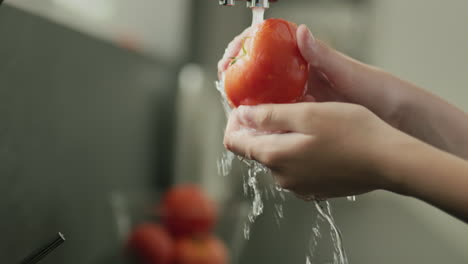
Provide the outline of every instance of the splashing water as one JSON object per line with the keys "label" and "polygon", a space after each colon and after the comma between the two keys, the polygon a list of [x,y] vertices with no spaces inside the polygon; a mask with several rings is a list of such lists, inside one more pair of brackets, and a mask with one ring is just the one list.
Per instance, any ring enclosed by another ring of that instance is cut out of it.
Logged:
{"label": "splashing water", "polygon": [[[342,235],[335,222],[331,212],[331,207],[329,201],[324,201],[325,207],[324,209],[322,205],[319,201],[314,201],[315,206],[320,215],[327,221],[331,228],[331,236],[333,243],[334,249],[333,256],[334,260],[333,264],[348,264],[347,256],[342,244]],[[313,229],[314,235],[320,234],[318,228]]]}
{"label": "splashing water", "polygon": [[[276,221],[279,226],[279,222],[284,216],[283,206],[281,202],[285,202],[286,198],[284,193],[289,191],[283,189],[278,184],[272,185],[261,190],[258,185],[258,177],[262,174],[270,174],[270,170],[258,162],[238,157],[238,159],[247,165],[247,175],[243,175],[243,187],[244,195],[252,197],[252,204],[248,216],[248,221],[244,223],[244,237],[247,241],[250,237],[251,226],[259,216],[263,213],[264,205],[262,200],[262,196],[268,199],[273,198],[275,201],[282,200],[274,203]],[[330,225],[333,244],[333,264],[348,264],[348,260],[342,244],[342,238],[341,233],[336,224],[332,215],[330,205],[328,201],[320,202],[309,197],[304,200],[313,201],[318,214]],[[219,175],[228,176],[232,168],[232,164],[235,159],[235,155],[229,151],[225,151],[217,162]],[[311,264],[318,243],[318,239],[322,237],[318,223],[312,228],[312,236],[310,242],[309,250],[306,256],[306,264]],[[231,111],[224,89],[224,75],[221,81],[216,81],[216,87],[222,98],[222,104],[227,118]],[[264,8],[253,8],[253,12],[252,27],[264,21]],[[355,201],[355,196],[349,196],[348,201]],[[326,205],[323,208],[322,204]]]}
{"label": "splashing water", "polygon": [[[286,201],[285,193],[287,191],[277,184],[271,185],[261,190],[258,185],[258,177],[262,174],[270,174],[269,169],[257,162],[238,157],[238,159],[247,165],[247,173],[243,177],[243,187],[244,195],[252,197],[252,204],[248,216],[248,220],[244,225],[244,237],[247,241],[250,237],[251,226],[259,216],[263,213],[264,205],[262,197],[269,199],[276,199],[274,205],[276,222],[279,226],[280,219],[284,218],[284,214],[282,202]],[[348,260],[342,244],[342,240],[341,233],[336,224],[333,218],[330,205],[328,201],[321,202],[314,199],[314,196],[302,197],[305,200],[312,201],[319,215],[330,225],[331,231],[330,231],[333,244],[333,264],[348,264]],[[222,176],[227,176],[232,168],[232,164],[235,159],[235,155],[229,151],[225,151],[218,161],[218,170]],[[318,224],[312,228],[312,233],[308,255],[306,257],[306,263],[311,263],[318,240],[322,236],[320,232]],[[224,89],[223,82],[219,81],[215,83],[217,90],[220,92],[226,116],[228,116],[231,110],[227,101]],[[354,199],[354,196],[347,199]],[[324,208],[322,202],[325,206]]]}
{"label": "splashing water", "polygon": [[223,152],[221,158],[218,160],[217,165],[218,174],[224,176],[228,176],[231,170],[231,166],[233,159],[234,161],[235,155],[231,152]]}
{"label": "splashing water", "polygon": [[250,224],[248,223],[244,223],[244,238],[247,240],[251,239],[250,238]]}
{"label": "splashing water", "polygon": [[[245,159],[241,157],[237,158],[247,165],[247,175],[243,175],[243,187],[244,195],[252,197],[252,202],[251,209],[248,214],[248,221],[244,226],[244,235],[245,239],[249,239],[250,235],[250,227],[255,221],[263,212],[264,206],[262,196],[268,196],[268,190],[261,190],[258,185],[258,179],[261,174],[269,174],[269,169],[255,161]],[[218,171],[221,175],[225,176],[228,175],[231,170],[235,155],[229,151],[225,151],[217,161]],[[217,89],[221,93],[223,107],[226,115],[228,117],[231,111],[224,89],[223,82],[218,80],[215,84]],[[286,200],[284,194],[276,189],[277,187],[271,187],[269,190],[272,197],[274,198],[279,197],[282,201]],[[281,216],[278,218],[283,218],[282,207],[280,212],[277,211],[276,216]]]}
{"label": "splashing water", "polygon": [[257,166],[253,165],[251,169],[248,170],[248,186],[249,186],[252,191],[253,189],[254,198],[252,206],[252,211],[249,216],[249,220],[253,223],[256,218],[263,213],[263,208],[264,206],[261,197],[261,192],[258,187],[258,181],[257,183],[258,174],[264,171],[262,167],[261,166]]}

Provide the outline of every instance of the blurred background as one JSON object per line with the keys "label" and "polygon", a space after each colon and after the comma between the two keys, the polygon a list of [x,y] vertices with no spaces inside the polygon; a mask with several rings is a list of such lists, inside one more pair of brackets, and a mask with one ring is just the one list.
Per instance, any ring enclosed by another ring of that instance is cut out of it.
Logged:
{"label": "blurred background", "polygon": [[[273,203],[266,201],[265,212],[252,227],[250,241],[243,240],[243,227],[249,202],[242,194],[241,166],[237,164],[229,176],[223,177],[218,174],[217,161],[223,152],[222,140],[225,118],[215,86],[216,64],[229,41],[251,23],[251,13],[242,3],[234,7],[222,7],[214,0],[195,1],[185,0],[99,0],[6,0],[0,9],[0,223],[0,260],[14,264],[60,230],[69,240],[43,263],[129,263],[123,253],[123,246],[132,227],[147,216],[149,209],[172,183],[196,182],[219,204],[221,215],[216,231],[230,251],[233,263],[303,263],[317,213],[312,205],[288,196],[284,204],[284,218],[277,225]],[[464,0],[439,1],[435,0],[280,0],[267,11],[266,17],[281,17],[299,23],[307,24],[318,37],[351,56],[385,69],[422,86],[468,112],[468,37],[466,33],[468,2]],[[331,201],[335,219],[342,232],[350,263],[468,263],[468,226],[438,210],[416,200],[383,192],[375,192],[357,198],[356,203],[340,199]],[[313,263],[330,263],[330,248],[326,223],[321,223],[323,239]]]}

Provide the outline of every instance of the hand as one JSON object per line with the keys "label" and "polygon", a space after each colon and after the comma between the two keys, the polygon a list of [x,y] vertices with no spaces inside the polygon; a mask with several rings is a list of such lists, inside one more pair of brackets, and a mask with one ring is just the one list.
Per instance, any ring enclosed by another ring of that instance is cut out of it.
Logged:
{"label": "hand", "polygon": [[318,39],[315,39],[311,32],[304,25],[300,25],[297,31],[297,36],[298,46],[303,56],[308,62],[310,66],[310,73],[308,85],[308,94],[314,97],[317,102],[345,102],[358,104],[364,106],[376,114],[383,120],[395,127],[399,126],[400,117],[404,94],[397,86],[403,86],[397,83],[398,79],[378,69],[355,60],[333,49]]}
{"label": "hand", "polygon": [[305,26],[301,25],[297,31],[298,46],[303,56],[309,63],[311,68],[308,86],[308,93],[314,97],[318,102],[337,101],[359,104],[369,109],[383,120],[394,127],[431,145],[454,154],[468,160],[468,139],[466,135],[468,131],[468,115],[442,99],[414,85],[381,70],[354,60],[332,49],[320,41],[315,39]]}
{"label": "hand", "polygon": [[[304,103],[292,105],[267,105],[255,107],[240,107],[231,114],[225,136],[225,144],[227,148],[238,154],[256,159],[271,168],[279,183],[301,195],[314,195],[318,197],[331,197],[357,194],[377,189],[383,189],[420,198],[468,222],[468,195],[466,191],[468,162],[457,157],[468,159],[468,115],[454,106],[414,85],[382,71],[354,60],[332,49],[320,41],[315,39],[305,26],[300,26],[297,31],[298,45],[304,57],[310,64],[309,90],[307,100],[329,103]],[[247,29],[243,34],[232,42],[218,65],[219,77],[228,66],[229,58],[238,53],[241,47],[241,39],[252,29]],[[436,147],[432,147],[393,128],[389,124]],[[454,156],[438,149],[445,150],[458,156]],[[330,101],[352,103],[330,103]]]}
{"label": "hand", "polygon": [[265,105],[250,107],[242,106],[232,112],[228,124],[224,141],[226,148],[239,155],[256,160],[270,168],[277,182],[283,187],[301,195],[312,195],[316,197],[325,198],[360,194],[377,189],[392,189],[397,183],[392,179],[384,177],[380,170],[382,153],[387,151],[388,147],[397,142],[409,137],[388,125],[362,106],[344,103],[297,103],[299,104]]}
{"label": "hand", "polygon": [[[307,101],[330,102],[347,102],[361,105],[367,108],[384,121],[402,131],[434,146],[463,158],[468,159],[468,115],[456,107],[412,84],[374,67],[361,63],[338,52],[317,39],[315,39],[306,26],[300,25],[297,31],[298,46],[304,58],[309,62],[310,70]],[[221,80],[222,73],[227,67],[231,57],[236,55],[240,51],[242,38],[250,33],[252,28],[248,28],[230,44],[223,58],[218,65],[218,71]]]}
{"label": "hand", "polygon": [[[297,31],[298,46],[303,56],[308,62],[310,66],[310,73],[308,85],[309,102],[311,97],[320,102],[334,101],[337,102],[346,102],[359,104],[364,106],[372,111],[385,121],[397,127],[401,114],[401,105],[403,101],[404,93],[394,86],[402,85],[396,83],[398,79],[378,69],[359,62],[336,51],[319,40],[314,38],[311,32],[304,25],[300,25]],[[242,40],[251,33],[252,29],[250,27],[246,29],[229,44],[222,59],[218,62],[218,77],[221,81],[223,72],[226,70],[232,57],[236,56],[240,50],[242,45]]]}

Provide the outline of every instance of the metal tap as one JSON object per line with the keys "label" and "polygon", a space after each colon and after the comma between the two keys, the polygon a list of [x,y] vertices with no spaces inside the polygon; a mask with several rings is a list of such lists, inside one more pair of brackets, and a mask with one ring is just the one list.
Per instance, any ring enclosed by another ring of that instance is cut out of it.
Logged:
{"label": "metal tap", "polygon": [[[248,8],[260,7],[265,8],[269,8],[269,3],[271,2],[275,2],[278,0],[247,0],[246,3]],[[235,5],[235,1],[242,1],[240,0],[219,0],[219,3],[220,5],[233,6]]]}

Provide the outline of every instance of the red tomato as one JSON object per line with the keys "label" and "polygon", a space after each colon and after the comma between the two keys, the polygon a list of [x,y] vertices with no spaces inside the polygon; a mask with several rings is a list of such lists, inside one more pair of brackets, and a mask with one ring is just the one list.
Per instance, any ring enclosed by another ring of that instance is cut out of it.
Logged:
{"label": "red tomato", "polygon": [[213,228],[215,224],[217,216],[215,205],[196,185],[181,185],[173,188],[167,192],[163,198],[161,208],[161,217],[164,224],[170,231],[173,235],[178,236],[197,234],[204,234],[210,232]]}
{"label": "red tomato", "polygon": [[257,29],[253,30],[253,35],[247,37],[243,39],[243,46],[237,57],[233,58],[225,73],[225,91],[232,107],[236,107],[240,105],[253,105],[269,103],[292,103],[300,101],[305,93],[308,76],[308,64],[301,54],[297,45],[296,30],[297,32],[297,25],[282,19],[268,19],[258,25]]}
{"label": "red tomato", "polygon": [[209,237],[191,238],[182,238],[176,242],[175,259],[176,264],[228,264],[228,256],[227,249],[221,241],[214,237],[208,236]]}
{"label": "red tomato", "polygon": [[129,238],[128,245],[131,251],[145,264],[171,264],[174,256],[174,242],[167,232],[159,225],[150,223],[145,223],[134,229]]}

